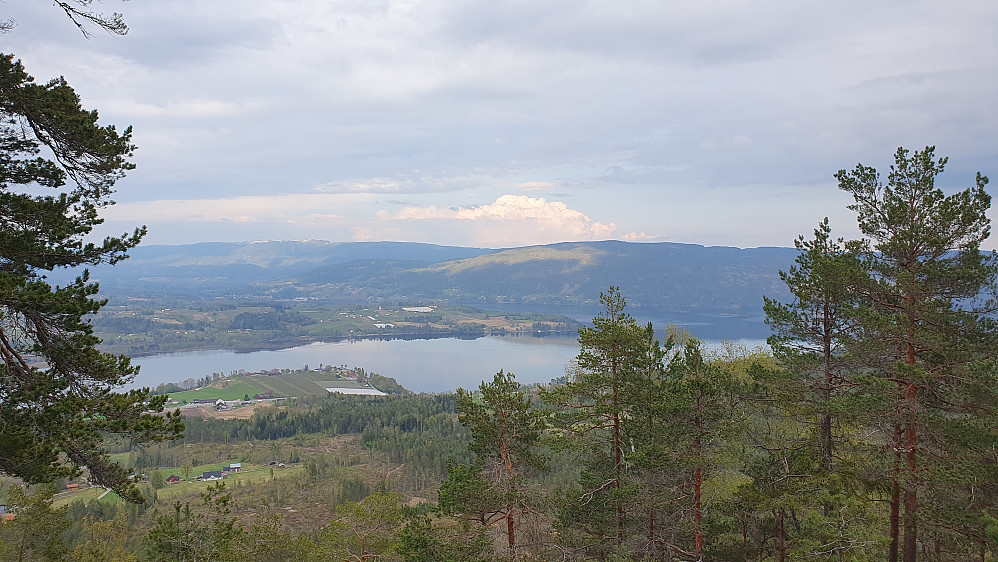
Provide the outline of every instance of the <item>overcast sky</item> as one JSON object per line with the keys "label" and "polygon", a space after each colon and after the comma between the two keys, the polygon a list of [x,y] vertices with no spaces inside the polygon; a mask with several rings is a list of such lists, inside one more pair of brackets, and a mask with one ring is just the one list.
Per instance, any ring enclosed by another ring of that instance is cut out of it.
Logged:
{"label": "overcast sky", "polygon": [[96,3],[95,9],[122,12],[131,30],[122,38],[94,29],[95,38],[85,39],[51,1],[10,0],[0,10],[19,25],[0,39],[1,51],[15,53],[38,81],[64,75],[89,108],[99,109],[102,124],[134,125],[137,169],[118,184],[117,204],[105,214],[114,233],[147,223],[151,244],[277,239],[390,240],[491,247],[583,240],[671,241],[744,247],[788,246],[828,215],[837,235],[857,236],[848,194],[839,192],[832,174],[861,162],[887,172],[896,148],[933,146],[951,161],[940,183],[950,189],[971,187],[976,170],[998,177],[998,3],[979,0],[922,1],[662,0],[142,0]]}

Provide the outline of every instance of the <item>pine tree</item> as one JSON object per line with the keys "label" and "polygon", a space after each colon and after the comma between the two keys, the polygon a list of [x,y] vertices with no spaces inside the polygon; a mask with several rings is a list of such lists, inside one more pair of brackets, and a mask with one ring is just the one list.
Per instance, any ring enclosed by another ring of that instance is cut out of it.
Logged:
{"label": "pine tree", "polygon": [[674,545],[694,560],[704,561],[706,549],[705,543],[706,511],[704,496],[705,483],[716,474],[720,458],[730,439],[743,431],[744,419],[742,404],[744,382],[736,374],[716,363],[705,359],[702,342],[690,337],[669,363],[663,400],[662,424],[668,428],[670,442],[678,465],[683,472],[685,483],[684,489],[685,509],[691,516],[690,538]]}
{"label": "pine tree", "polygon": [[[801,236],[794,242],[799,253],[792,268],[780,274],[794,298],[787,304],[764,298],[765,319],[774,332],[768,341],[781,369],[760,373],[763,392],[756,398],[759,410],[751,439],[761,445],[746,469],[753,478],[755,496],[773,516],[778,558],[783,561],[792,551],[807,555],[854,555],[871,544],[862,526],[854,522],[864,515],[861,483],[857,475],[870,467],[856,468],[864,456],[855,454],[863,440],[857,437],[858,409],[853,401],[854,376],[861,371],[863,354],[857,352],[863,339],[860,310],[864,305],[854,288],[866,277],[855,250],[857,243],[833,238],[827,217],[816,227],[812,240]],[[794,513],[796,537],[787,533],[786,513]],[[821,493],[803,493],[810,489]]]}
{"label": "pine tree", "polygon": [[[877,375],[866,390],[889,400],[890,407],[879,413],[895,459],[891,498],[892,518],[890,560],[897,560],[903,495],[903,560],[913,562],[917,555],[919,520],[944,527],[948,522],[935,519],[934,513],[919,509],[919,491],[931,491],[935,475],[960,467],[956,461],[969,452],[946,437],[953,424],[972,423],[978,413],[994,406],[995,325],[985,314],[994,310],[995,283],[998,269],[994,256],[980,253],[980,245],[989,235],[987,178],[978,173],[975,186],[946,196],[934,182],[947,163],[947,158],[935,159],[933,146],[913,153],[899,147],[886,184],[882,184],[877,170],[860,164],[850,172],[841,169],[836,175],[841,189],[852,194],[864,243],[857,249],[869,278],[855,287],[868,306],[860,316],[867,342],[879,345],[879,364],[870,362]],[[985,442],[974,445],[984,449],[993,444]]]}
{"label": "pine tree", "polygon": [[552,422],[565,437],[564,445],[573,449],[579,455],[582,466],[579,488],[566,497],[559,516],[563,528],[572,528],[597,539],[596,549],[602,553],[609,549],[623,547],[626,534],[628,503],[635,493],[628,468],[625,464],[625,448],[631,445],[623,424],[630,407],[626,400],[626,389],[630,386],[629,382],[641,369],[641,362],[647,355],[644,333],[631,316],[624,311],[626,301],[615,286],[599,297],[604,309],[593,321],[593,325],[579,330],[580,351],[576,360],[576,371],[568,382],[545,393],[542,398],[556,411]]}
{"label": "pine tree", "polygon": [[662,559],[672,541],[678,522],[682,519],[675,499],[684,480],[673,452],[673,446],[665,404],[667,362],[675,356],[674,342],[685,338],[685,333],[672,333],[663,345],[657,338],[651,322],[642,329],[641,349],[643,354],[632,376],[625,380],[623,391],[625,403],[629,405],[628,415],[622,420],[622,429],[627,438],[624,460],[632,476],[631,480],[637,495],[631,503],[634,523],[644,522],[643,529],[637,524],[631,526],[635,545],[631,550],[633,555],[643,554],[652,559]]}
{"label": "pine tree", "polygon": [[108,459],[102,444],[111,434],[138,441],[180,437],[183,428],[178,412],[159,417],[167,396],[149,397],[147,389],[118,393],[114,389],[132,380],[137,372],[127,358],[103,353],[87,319],[107,302],[96,297],[98,288],[85,271],[64,286],[51,286],[45,276],[55,270],[118,262],[141,240],[145,228],[97,243],[85,239],[102,220],[99,211],[111,204],[114,183],[134,166],[127,160],[134,149],[129,128],[120,133],[112,126],[99,127],[97,112],[83,110],[75,91],[61,78],[37,85],[13,55],[0,55],[0,427],[0,470],[34,483],[74,474],[85,465],[92,479],[137,502],[140,498],[123,469]]}
{"label": "pine tree", "polygon": [[794,243],[800,253],[789,271],[779,274],[795,299],[786,305],[764,297],[764,309],[767,323],[775,333],[767,340],[781,366],[792,374],[793,382],[804,387],[792,390],[793,407],[802,406],[812,412],[818,435],[814,448],[819,456],[822,469],[827,475],[834,470],[833,462],[836,437],[833,433],[832,402],[840,391],[851,386],[851,374],[856,366],[850,363],[852,357],[844,352],[845,347],[859,338],[859,324],[856,318],[857,299],[852,289],[863,272],[855,255],[847,249],[844,240],[832,238],[829,223],[826,217],[814,231],[814,238],[810,241],[801,236]]}
{"label": "pine tree", "polygon": [[543,466],[543,459],[536,450],[543,426],[540,412],[530,408],[529,400],[520,390],[513,374],[499,371],[491,382],[482,382],[477,394],[459,388],[457,392],[457,406],[459,413],[459,421],[470,429],[472,440],[469,447],[476,457],[477,465],[470,470],[452,466],[451,475],[441,487],[441,507],[450,512],[475,513],[483,526],[504,521],[509,557],[515,559],[517,550],[516,530],[520,525],[523,516],[533,510],[527,491],[525,479],[528,473]]}

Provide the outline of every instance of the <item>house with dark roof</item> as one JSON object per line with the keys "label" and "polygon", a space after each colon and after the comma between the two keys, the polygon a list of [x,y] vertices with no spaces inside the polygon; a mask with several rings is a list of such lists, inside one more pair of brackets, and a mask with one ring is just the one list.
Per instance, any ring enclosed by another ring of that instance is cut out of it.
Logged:
{"label": "house with dark roof", "polygon": [[205,471],[199,479],[199,480],[203,481],[220,480],[223,478],[222,471]]}

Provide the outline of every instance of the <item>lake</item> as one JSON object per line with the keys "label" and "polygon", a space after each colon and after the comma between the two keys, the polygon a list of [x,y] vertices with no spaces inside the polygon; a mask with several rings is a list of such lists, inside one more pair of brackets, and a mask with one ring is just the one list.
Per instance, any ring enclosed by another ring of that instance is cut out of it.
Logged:
{"label": "lake", "polygon": [[[179,382],[189,378],[201,378],[214,372],[228,373],[241,369],[252,372],[277,368],[299,369],[306,365],[316,369],[320,364],[362,368],[395,379],[405,388],[418,392],[448,392],[460,387],[475,389],[482,380],[489,379],[500,369],[514,373],[521,383],[546,383],[565,374],[566,365],[578,354],[577,338],[569,336],[555,337],[506,336],[469,339],[448,338],[383,340],[371,339],[315,343],[287,349],[237,353],[230,351],[207,351],[174,353],[134,358],[133,363],[141,366],[141,372],[131,387],[156,385],[167,382]],[[750,347],[764,345],[767,332],[761,318],[709,316],[686,318],[678,322],[652,315],[635,315],[640,323],[652,321],[658,329],[670,324],[681,325],[710,345],[717,345],[722,339],[744,344]],[[587,311],[571,315],[586,319],[596,314]]]}

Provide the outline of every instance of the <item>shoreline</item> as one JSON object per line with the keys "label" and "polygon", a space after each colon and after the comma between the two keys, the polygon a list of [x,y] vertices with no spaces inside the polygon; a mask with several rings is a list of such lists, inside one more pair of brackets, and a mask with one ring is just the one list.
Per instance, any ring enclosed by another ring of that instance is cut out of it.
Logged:
{"label": "shoreline", "polygon": [[114,350],[114,346],[98,346],[103,352],[126,356],[130,358],[146,358],[164,355],[214,351],[231,352],[238,354],[285,350],[317,343],[332,343],[356,341],[428,340],[451,338],[466,340],[473,340],[489,337],[528,337],[540,339],[555,337],[578,336],[578,330],[558,330],[554,331],[537,332],[523,331],[471,335],[466,332],[423,333],[369,334],[320,338],[302,335],[298,341],[263,342],[252,347],[207,345],[203,346],[186,346],[177,349],[150,351],[143,351],[131,353],[127,350],[121,351]]}

